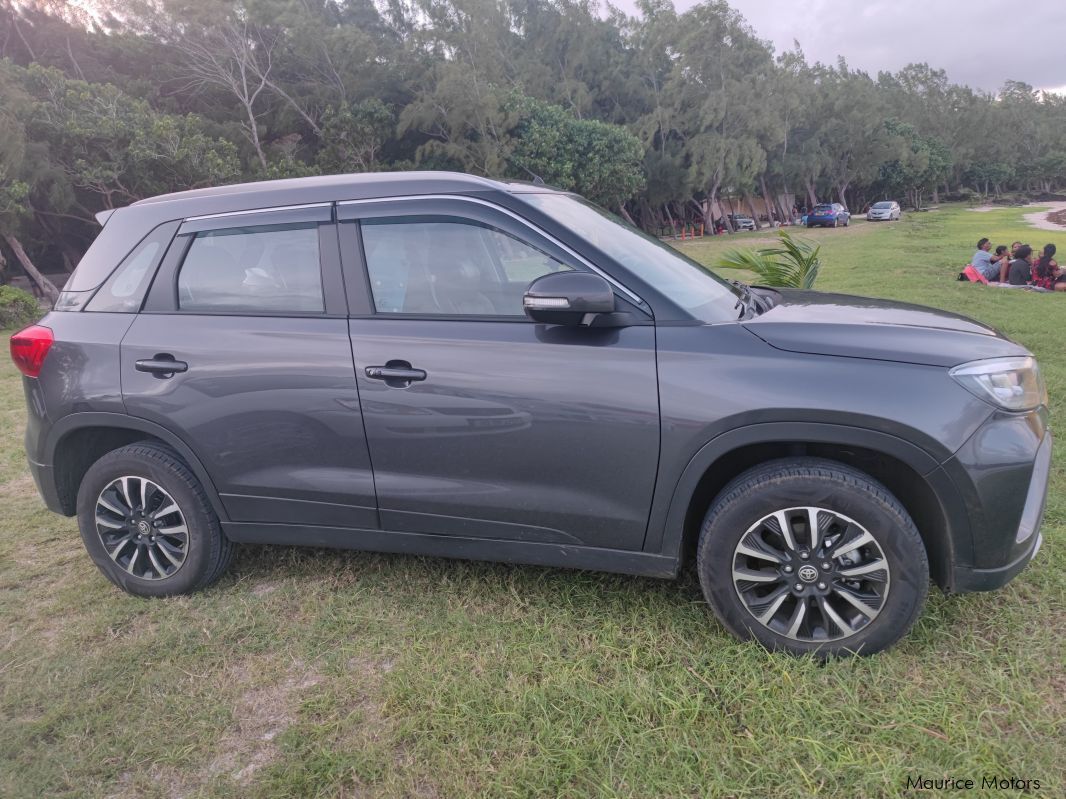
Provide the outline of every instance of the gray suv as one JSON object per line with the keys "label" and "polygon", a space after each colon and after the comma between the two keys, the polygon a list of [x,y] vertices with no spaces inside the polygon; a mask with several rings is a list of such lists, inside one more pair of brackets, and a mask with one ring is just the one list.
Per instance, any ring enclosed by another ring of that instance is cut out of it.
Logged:
{"label": "gray suv", "polygon": [[874,653],[904,636],[922,608],[930,578],[947,592],[989,590],[1009,582],[1037,552],[1051,453],[1046,393],[1036,362],[1026,350],[980,322],[927,308],[849,296],[760,288],[722,281],[675,251],[571,193],[456,174],[414,172],[300,179],[205,189],[153,198],[101,215],[102,230],[47,317],[11,338],[12,355],[23,373],[28,409],[27,449],[34,478],[49,509],[77,518],[88,553],[110,581],[139,596],[192,592],[220,578],[240,542],[334,547],[581,568],[670,578],[692,560],[709,604],[729,631],[797,654]]}

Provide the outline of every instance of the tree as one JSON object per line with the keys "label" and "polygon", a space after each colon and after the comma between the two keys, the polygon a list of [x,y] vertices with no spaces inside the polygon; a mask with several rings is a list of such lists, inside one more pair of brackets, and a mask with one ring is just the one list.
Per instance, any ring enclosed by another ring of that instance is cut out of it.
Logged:
{"label": "tree", "polygon": [[61,171],[73,189],[88,197],[89,207],[113,208],[151,195],[227,182],[239,176],[239,166],[233,144],[207,135],[200,120],[193,115],[179,116],[155,112],[145,102],[128,97],[116,87],[68,79],[57,70],[32,65],[21,73],[26,89],[34,100],[27,123],[27,134],[34,140],[47,144],[50,161]]}
{"label": "tree", "polygon": [[[6,101],[0,108],[0,237],[7,245],[14,257],[47,298],[54,301],[58,296],[58,290],[37,268],[25,250],[19,236],[28,216],[27,202],[30,192],[30,186],[23,178],[27,141],[25,125],[21,119],[31,106],[30,98],[23,92],[10,68],[0,68],[0,94]],[[6,266],[6,260],[0,251],[0,266]]]}
{"label": "tree", "polygon": [[598,203],[614,209],[622,209],[625,202],[643,187],[644,180],[641,168],[643,150],[638,139],[621,127],[598,121],[577,119],[562,108],[521,96],[514,96],[507,105],[518,115],[518,121],[508,134],[512,144],[509,156],[509,175],[522,178],[537,177],[552,185],[579,193]]}
{"label": "tree", "polygon": [[328,109],[323,118],[322,138],[325,143],[317,156],[317,163],[325,172],[369,172],[377,168],[383,150],[395,130],[396,124],[395,114],[378,99],[369,99],[355,104],[345,103]]}
{"label": "tree", "polygon": [[660,9],[657,24],[667,27],[667,36],[675,42],[676,56],[663,88],[663,102],[669,110],[668,118],[671,130],[659,130],[657,135],[668,138],[675,135],[684,142],[693,185],[700,188],[706,199],[703,209],[706,224],[712,224],[713,209],[723,188],[749,192],[755,178],[765,168],[765,155],[757,139],[757,132],[763,123],[764,113],[756,99],[760,80],[772,70],[770,52],[763,43],[757,40],[740,15],[720,0],[698,5],[676,19]]}

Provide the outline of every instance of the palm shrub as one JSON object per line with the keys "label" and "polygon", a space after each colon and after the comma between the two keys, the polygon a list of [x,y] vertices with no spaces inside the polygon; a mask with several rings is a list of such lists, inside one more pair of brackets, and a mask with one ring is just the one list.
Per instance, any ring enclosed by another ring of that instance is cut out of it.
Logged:
{"label": "palm shrub", "polygon": [[15,329],[23,327],[37,320],[41,315],[41,309],[36,299],[30,294],[13,286],[5,285],[0,285],[0,329]]}
{"label": "palm shrub", "polygon": [[719,267],[746,269],[758,275],[755,284],[776,287],[786,287],[808,289],[813,288],[821,266],[819,257],[820,247],[802,239],[795,239],[786,231],[779,231],[779,245],[753,250],[732,250],[724,254],[718,262]]}

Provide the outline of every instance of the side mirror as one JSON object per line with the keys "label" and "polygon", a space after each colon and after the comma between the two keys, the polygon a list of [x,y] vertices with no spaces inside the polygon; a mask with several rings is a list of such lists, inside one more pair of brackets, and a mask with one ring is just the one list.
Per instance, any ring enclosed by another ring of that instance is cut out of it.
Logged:
{"label": "side mirror", "polygon": [[568,325],[589,325],[597,315],[614,313],[615,309],[615,297],[611,285],[602,277],[594,273],[569,271],[552,273],[539,277],[528,286],[523,298],[523,304],[526,315],[534,321],[547,324]]}

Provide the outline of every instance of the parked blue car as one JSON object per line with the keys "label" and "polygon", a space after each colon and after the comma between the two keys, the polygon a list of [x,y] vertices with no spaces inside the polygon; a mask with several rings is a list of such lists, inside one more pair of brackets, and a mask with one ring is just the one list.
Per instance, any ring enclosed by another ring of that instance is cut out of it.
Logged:
{"label": "parked blue car", "polygon": [[850,213],[841,203],[817,204],[806,218],[806,224],[808,228],[816,226],[829,227],[848,226],[850,222]]}

